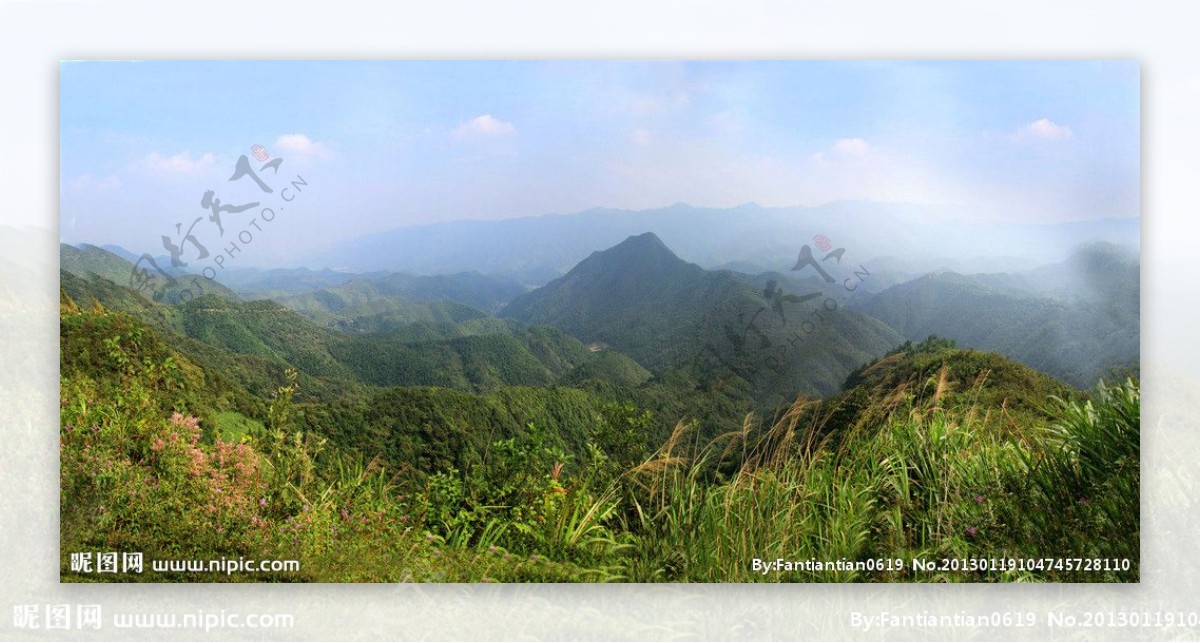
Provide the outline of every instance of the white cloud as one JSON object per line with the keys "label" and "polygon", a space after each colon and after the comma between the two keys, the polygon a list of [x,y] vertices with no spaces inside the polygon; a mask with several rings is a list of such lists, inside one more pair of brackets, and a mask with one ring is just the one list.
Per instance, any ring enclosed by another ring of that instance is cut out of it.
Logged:
{"label": "white cloud", "polygon": [[649,144],[652,138],[651,134],[648,130],[639,128],[635,130],[631,133],[630,139],[635,145],[642,146]]}
{"label": "white cloud", "polygon": [[275,151],[267,150],[270,152],[275,153],[279,156],[298,157],[304,159],[323,158],[329,155],[328,147],[322,143],[313,141],[306,135],[299,133],[281,135],[274,143]]}
{"label": "white cloud", "polygon": [[183,152],[169,156],[164,156],[157,153],[150,153],[143,161],[143,166],[154,174],[191,174],[209,169],[216,163],[213,153],[206,153],[194,159],[189,152]]}
{"label": "white cloud", "polygon": [[844,138],[836,140],[829,151],[818,151],[809,156],[810,164],[820,167],[829,167],[839,160],[848,162],[856,158],[868,157],[874,149],[864,138],[853,137],[855,138]]}
{"label": "white cloud", "polygon": [[1057,124],[1047,118],[1041,118],[1017,130],[1013,135],[1014,139],[1019,140],[1039,139],[1042,140],[1060,140],[1072,138],[1072,130],[1067,126]]}
{"label": "white cloud", "polygon": [[465,140],[483,138],[511,136],[516,134],[517,130],[512,123],[498,119],[489,114],[485,114],[464,122],[450,132],[453,139],[460,140]]}
{"label": "white cloud", "polygon": [[867,141],[861,138],[845,138],[837,140],[833,146],[833,151],[841,155],[850,156],[863,156],[869,152],[871,148]]}
{"label": "white cloud", "polygon": [[98,191],[102,192],[122,188],[122,183],[118,177],[114,175],[109,175],[101,179],[97,179],[89,173],[84,173],[72,179],[68,183],[68,187],[73,191]]}

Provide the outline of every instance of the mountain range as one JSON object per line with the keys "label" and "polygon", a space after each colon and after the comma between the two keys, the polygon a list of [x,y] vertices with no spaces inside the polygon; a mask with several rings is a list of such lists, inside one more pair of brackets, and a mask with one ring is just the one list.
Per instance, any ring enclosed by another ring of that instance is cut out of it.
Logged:
{"label": "mountain range", "polygon": [[540,285],[564,273],[598,249],[610,247],[631,236],[651,231],[683,258],[707,268],[726,267],[749,273],[789,269],[799,248],[821,234],[859,261],[868,260],[913,274],[945,269],[967,272],[1017,271],[1061,260],[1080,243],[1103,242],[1136,246],[1140,235],[1140,218],[1044,223],[1001,221],[978,222],[971,212],[955,208],[875,202],[836,202],[814,207],[766,207],[751,203],[731,208],[705,208],[682,204],[643,210],[596,208],[576,213],[500,220],[467,220],[404,227],[338,242],[305,258],[305,265],[357,272],[384,270],[430,274],[470,271],[508,275],[528,285]]}
{"label": "mountain range", "polygon": [[[679,257],[655,232],[642,232],[589,254],[560,276],[532,290],[513,279],[474,271],[421,275],[383,270],[355,274],[326,269],[233,270],[207,288],[205,297],[186,297],[176,284],[157,303],[129,288],[133,252],[87,245],[60,247],[64,291],[81,304],[94,299],[109,307],[128,310],[170,332],[232,354],[273,363],[272,373],[294,365],[308,377],[340,382],[336,390],[362,383],[372,386],[443,386],[477,392],[515,385],[538,386],[610,381],[628,388],[669,381],[697,390],[728,387],[766,407],[783,403],[797,394],[825,397],[839,392],[850,373],[902,343],[934,335],[954,340],[961,346],[996,351],[1083,389],[1120,369],[1136,370],[1138,361],[1139,273],[1137,254],[1104,241],[1082,246],[1058,260],[1010,272],[962,273],[944,270],[913,274],[906,261],[880,261],[884,269],[825,254],[823,278],[809,270],[789,270],[794,256],[780,269],[753,273],[754,262],[732,262],[737,269],[707,269]],[[770,208],[743,207],[748,226],[781,214]],[[658,213],[666,222],[693,209],[678,205],[679,212]],[[846,215],[860,220],[880,213],[869,208]],[[565,217],[570,226],[585,221]]]}

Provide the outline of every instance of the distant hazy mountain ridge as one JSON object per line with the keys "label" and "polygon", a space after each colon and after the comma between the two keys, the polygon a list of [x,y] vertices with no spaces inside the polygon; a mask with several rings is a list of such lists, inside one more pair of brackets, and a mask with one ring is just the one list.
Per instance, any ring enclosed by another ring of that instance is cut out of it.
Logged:
{"label": "distant hazy mountain ridge", "polygon": [[469,271],[512,275],[525,283],[539,285],[568,270],[598,248],[608,248],[633,235],[652,231],[680,256],[709,269],[728,265],[749,272],[785,268],[799,247],[821,233],[859,258],[898,257],[914,272],[947,267],[962,271],[981,272],[1029,267],[1060,260],[1081,243],[1098,241],[1137,246],[1140,222],[1138,218],[1046,223],[976,222],[971,212],[943,207],[873,202],[838,202],[812,207],[766,207],[751,203],[731,208],[706,208],[681,204],[638,211],[596,208],[577,213],[496,220],[467,220],[405,227],[340,242],[307,258],[307,265],[356,271],[389,270],[429,274]]}
{"label": "distant hazy mountain ridge", "polygon": [[1118,369],[1137,369],[1139,362],[1140,314],[1140,271],[1136,257],[1104,244],[1083,247],[1063,262],[1021,275],[965,275],[949,272],[929,274],[854,302],[854,308],[883,321],[916,342],[930,335],[952,339],[965,346],[998,352],[1084,389]]}

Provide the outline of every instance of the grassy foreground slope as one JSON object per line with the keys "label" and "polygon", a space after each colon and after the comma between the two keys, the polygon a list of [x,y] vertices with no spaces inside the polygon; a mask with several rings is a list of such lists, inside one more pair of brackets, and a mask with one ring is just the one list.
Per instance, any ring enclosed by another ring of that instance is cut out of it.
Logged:
{"label": "grassy foreground slope", "polygon": [[[1134,380],[1099,387],[1090,395],[1054,396],[1066,386],[994,354],[958,350],[946,341],[932,340],[901,351],[856,374],[860,382],[840,396],[823,402],[798,402],[764,435],[749,441],[750,426],[685,458],[678,457],[675,439],[637,471],[645,493],[637,511],[644,534],[640,554],[633,564],[634,577],[700,581],[753,580],[748,560],[900,561],[904,568],[882,572],[824,570],[763,572],[761,580],[842,581],[1137,581],[1139,551],[1139,384]],[[703,484],[705,467],[728,458],[736,453],[737,471],[720,484]],[[973,559],[1026,560],[1037,568],[1003,567],[969,571]],[[974,374],[960,390],[950,393],[951,373]],[[916,572],[912,560],[934,561],[935,572]],[[838,415],[846,404],[854,407],[849,415]]]}
{"label": "grassy foreground slope", "polygon": [[[690,424],[682,422],[657,451],[646,453],[649,416],[630,404],[571,405],[546,400],[543,413],[512,416],[555,388],[502,390],[493,403],[462,392],[435,404],[420,401],[440,389],[391,389],[378,415],[409,431],[407,446],[379,423],[376,448],[415,455],[440,453],[418,441],[446,434],[422,432],[457,406],[466,442],[443,444],[445,456],[410,461],[413,466],[386,466],[387,453],[345,448],[327,434],[301,427],[339,421],[335,406],[298,402],[294,371],[261,405],[263,414],[252,421],[228,421],[239,390],[165,343],[155,328],[101,307],[81,308],[64,295],[61,311],[61,577],[68,581],[123,580],[158,581],[781,581],[1134,581],[1138,580],[1139,385],[1132,380],[1072,399],[1050,399],[1021,416],[1019,431],[985,421],[996,403],[989,378],[968,378],[963,363],[997,371],[1010,368],[1002,358],[981,359],[936,342],[909,348],[862,376],[864,420],[835,441],[815,405],[800,402],[770,427],[752,419],[714,440],[700,440]],[[149,559],[275,558],[300,560],[298,572],[234,575],[176,572],[96,576],[69,572],[72,551],[143,551]],[[1058,568],[914,571],[910,561],[975,558],[1029,560],[1052,557],[1099,562],[1099,571]],[[884,571],[795,569],[763,574],[755,560],[862,561],[898,558],[904,565]],[[881,383],[944,370],[957,388],[887,402]]]}

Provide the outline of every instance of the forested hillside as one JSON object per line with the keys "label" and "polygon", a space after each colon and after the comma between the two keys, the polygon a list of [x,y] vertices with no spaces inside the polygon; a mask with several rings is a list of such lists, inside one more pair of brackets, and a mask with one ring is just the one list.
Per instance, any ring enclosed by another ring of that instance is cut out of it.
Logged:
{"label": "forested hillside", "polygon": [[[700,269],[679,259],[653,235],[640,235],[590,257],[560,279],[512,301],[500,317],[447,300],[411,301],[380,285],[378,275],[270,300],[246,300],[227,292],[159,301],[113,280],[133,266],[116,254],[97,249],[65,250],[61,275],[62,471],[62,552],[118,547],[156,557],[297,557],[303,571],[284,580],[734,581],[1137,580],[1138,385],[1135,378],[1086,391],[997,353],[971,349],[997,337],[1036,342],[1036,327],[1109,299],[1061,300],[1011,281],[1007,293],[969,277],[935,274],[858,298],[912,335],[953,314],[961,321],[949,326],[968,342],[929,338],[915,344],[877,318],[836,307],[803,327],[805,281]],[[879,572],[812,570],[763,575],[744,564],[756,556],[864,560],[887,557],[1037,556],[1047,551],[1110,560],[1102,571],[992,569],[921,574],[909,567]],[[128,580],[183,580],[168,573]]]}
{"label": "forested hillside", "polygon": [[1140,328],[1139,285],[1140,272],[1136,262],[1103,246],[1092,246],[1075,253],[1066,264],[1041,270],[1020,278],[1010,275],[963,275],[946,272],[926,275],[853,302],[853,307],[894,327],[915,342],[932,334],[953,339],[966,346],[996,351],[1083,389],[1094,385],[1102,376],[1110,379],[1138,369]]}
{"label": "forested hillside", "polygon": [[[801,392],[814,396],[834,393],[851,369],[896,345],[903,339],[885,324],[848,310],[826,315],[820,323],[807,322],[798,294],[758,291],[743,276],[726,271],[707,271],[679,259],[652,233],[632,237],[610,249],[592,255],[561,278],[510,303],[500,314],[531,324],[551,325],[588,342],[599,342],[627,354],[654,372],[686,367],[702,378],[736,377],[750,382],[753,396],[767,403],[779,403]],[[798,302],[782,301],[786,294]]]}

